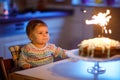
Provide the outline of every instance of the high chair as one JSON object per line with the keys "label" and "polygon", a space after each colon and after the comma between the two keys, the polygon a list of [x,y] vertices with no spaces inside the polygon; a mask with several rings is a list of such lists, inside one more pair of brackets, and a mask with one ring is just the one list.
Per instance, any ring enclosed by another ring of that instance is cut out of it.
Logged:
{"label": "high chair", "polygon": [[0,57],[0,73],[1,77],[0,75],[0,80],[8,80],[9,78],[8,77],[9,73],[20,70],[22,69],[18,66],[18,61],[20,53],[20,50],[23,45],[17,45],[15,46],[10,46],[9,49],[11,53],[12,57],[11,59],[5,59],[2,57]]}
{"label": "high chair", "polygon": [[8,75],[9,77],[9,73],[13,72],[15,69],[14,63],[12,59],[3,59],[3,57],[0,57],[0,73],[1,77],[0,75],[0,80],[9,80]]}
{"label": "high chair", "polygon": [[16,68],[18,67],[18,60],[20,55],[21,47],[24,45],[17,45],[13,46],[10,46],[9,49],[11,53],[12,57],[13,60]]}

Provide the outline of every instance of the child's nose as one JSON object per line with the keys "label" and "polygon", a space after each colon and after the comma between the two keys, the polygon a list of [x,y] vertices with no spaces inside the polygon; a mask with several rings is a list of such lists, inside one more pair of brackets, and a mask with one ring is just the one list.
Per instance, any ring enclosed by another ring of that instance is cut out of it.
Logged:
{"label": "child's nose", "polygon": [[43,36],[47,36],[47,34],[43,34]]}

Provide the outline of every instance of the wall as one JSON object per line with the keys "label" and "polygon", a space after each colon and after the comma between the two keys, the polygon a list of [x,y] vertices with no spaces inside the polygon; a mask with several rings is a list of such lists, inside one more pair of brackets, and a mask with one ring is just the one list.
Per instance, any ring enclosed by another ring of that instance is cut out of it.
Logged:
{"label": "wall", "polygon": [[77,48],[77,46],[82,40],[87,39],[93,37],[93,28],[90,24],[88,27],[85,23],[86,18],[90,16],[91,16],[92,8],[83,8],[88,11],[85,13],[83,13],[80,9],[80,7],[74,7],[74,15],[70,17],[68,17],[65,21],[65,22],[61,35],[61,39],[60,39],[62,43],[60,43],[58,44],[64,48],[71,49]]}

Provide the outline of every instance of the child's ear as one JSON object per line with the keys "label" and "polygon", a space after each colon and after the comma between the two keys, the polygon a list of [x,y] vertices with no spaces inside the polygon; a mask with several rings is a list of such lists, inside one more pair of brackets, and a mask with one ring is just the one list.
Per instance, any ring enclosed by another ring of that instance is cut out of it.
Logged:
{"label": "child's ear", "polygon": [[31,34],[28,36],[31,41],[32,41],[32,35]]}

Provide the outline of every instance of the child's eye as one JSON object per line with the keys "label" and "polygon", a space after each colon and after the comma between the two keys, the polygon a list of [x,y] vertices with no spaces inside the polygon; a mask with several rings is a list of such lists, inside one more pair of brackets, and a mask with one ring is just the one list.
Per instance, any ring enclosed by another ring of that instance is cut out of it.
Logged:
{"label": "child's eye", "polygon": [[42,32],[38,33],[41,34],[42,34]]}
{"label": "child's eye", "polygon": [[45,33],[48,34],[48,32]]}
{"label": "child's eye", "polygon": [[[39,32],[39,34],[44,34],[43,32]],[[47,34],[49,33],[47,32],[44,33]]]}

